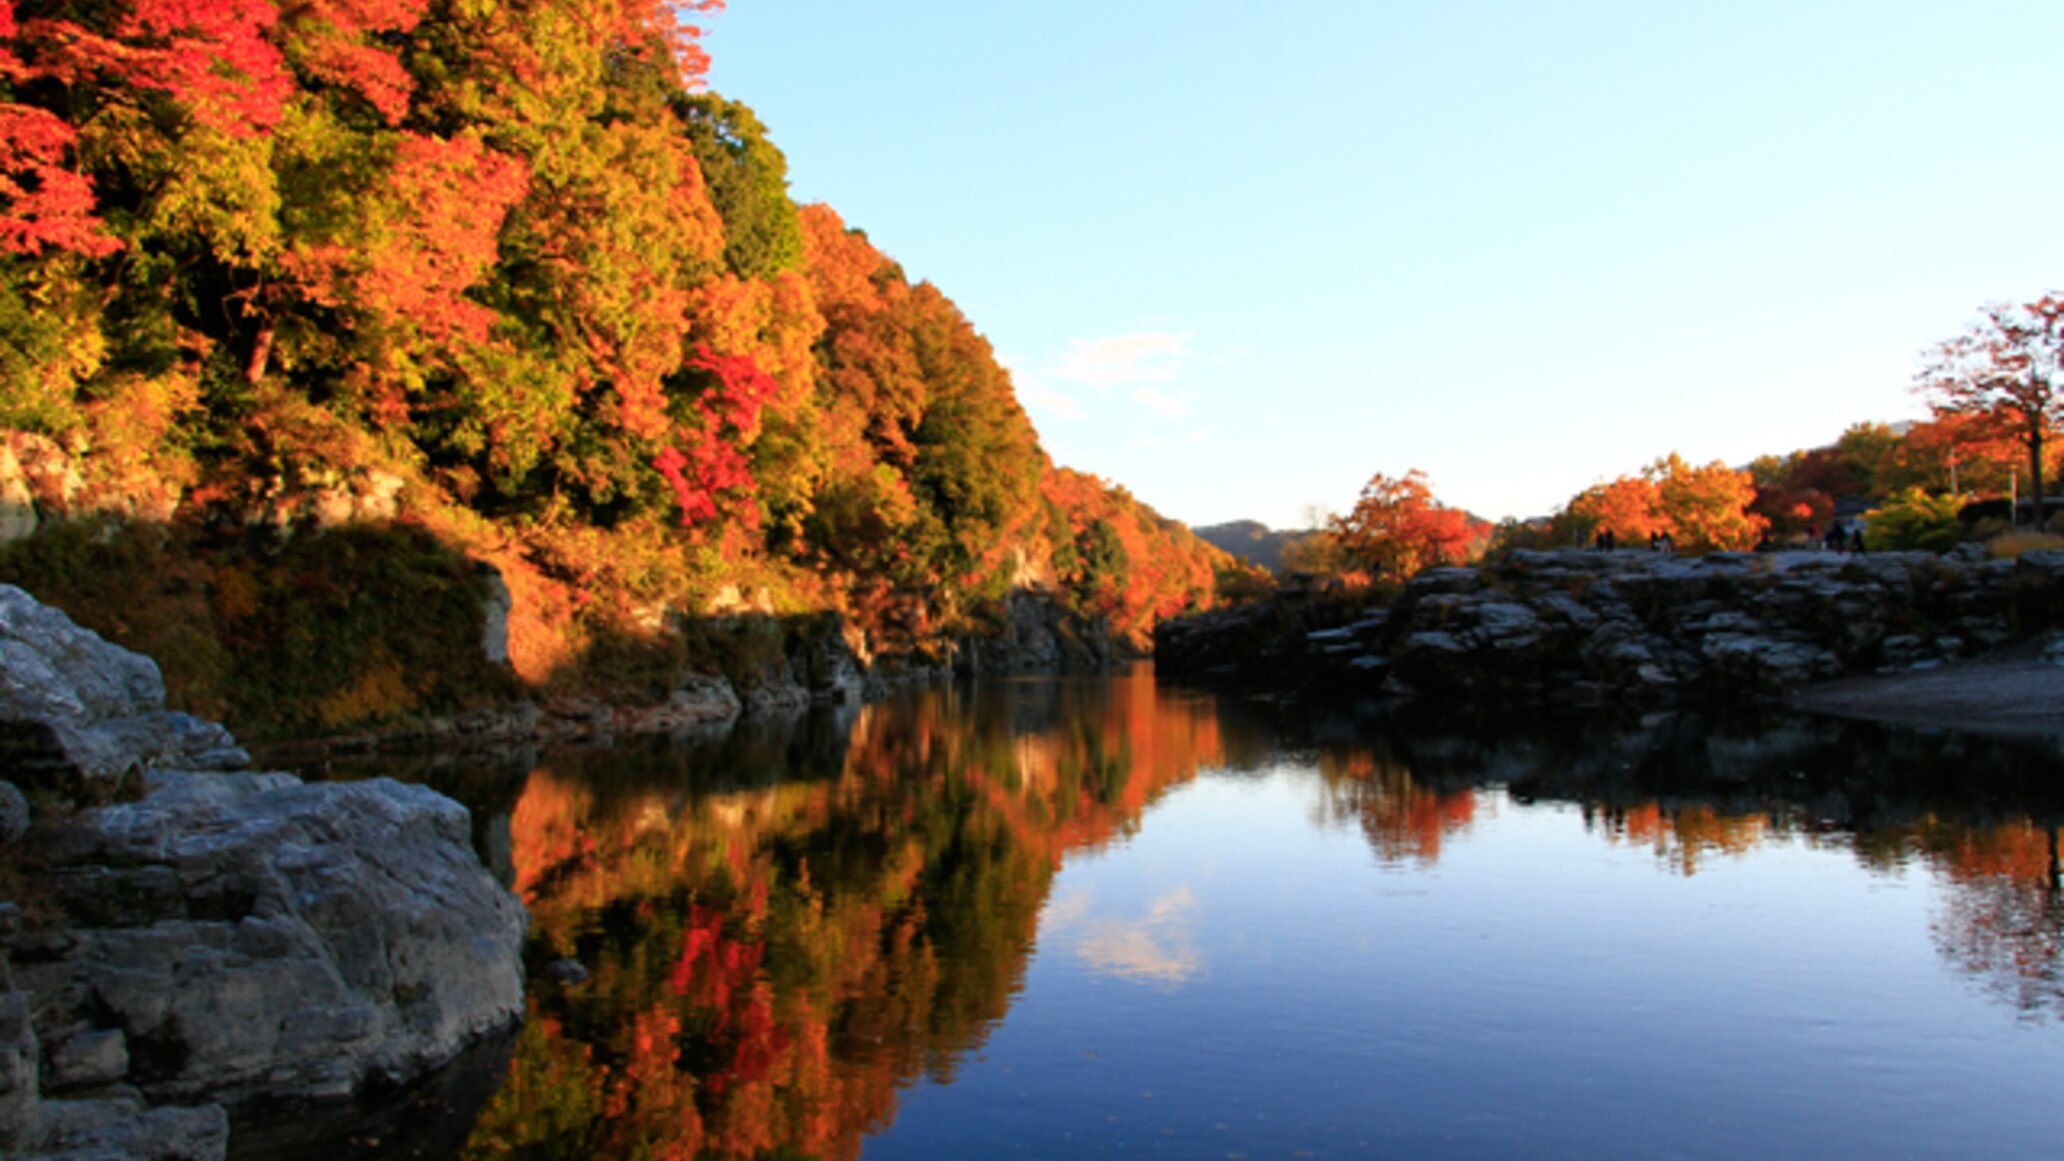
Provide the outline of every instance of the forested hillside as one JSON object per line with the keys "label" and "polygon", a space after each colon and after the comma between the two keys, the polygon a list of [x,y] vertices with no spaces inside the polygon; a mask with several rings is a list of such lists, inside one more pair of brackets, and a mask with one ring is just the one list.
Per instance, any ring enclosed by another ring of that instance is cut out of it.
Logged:
{"label": "forested hillside", "polygon": [[510,589],[513,679],[537,689],[605,686],[647,663],[697,663],[689,621],[715,613],[843,614],[866,653],[943,658],[1013,589],[1035,588],[1142,644],[1156,617],[1209,602],[1224,557],[1113,486],[1053,467],[987,343],[942,291],[905,273],[829,207],[792,204],[782,155],[749,108],[705,89],[694,17],[719,1],[601,0],[119,0],[0,5],[0,538],[0,580],[20,581],[104,632],[159,655],[185,704],[251,725],[333,728],[508,694],[440,615],[469,607],[492,564]]}

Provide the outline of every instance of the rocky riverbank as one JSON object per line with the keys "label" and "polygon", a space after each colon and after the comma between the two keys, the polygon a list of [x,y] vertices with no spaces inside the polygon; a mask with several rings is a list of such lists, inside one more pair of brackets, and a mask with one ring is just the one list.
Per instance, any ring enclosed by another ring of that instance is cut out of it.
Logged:
{"label": "rocky riverbank", "polygon": [[[1112,638],[1107,621],[1080,617],[1044,591],[1019,590],[1007,595],[994,621],[963,639],[948,656],[873,653],[862,636],[837,614],[790,617],[752,614],[709,616],[662,615],[668,633],[697,635],[717,664],[672,673],[658,687],[524,700],[461,714],[394,723],[341,735],[266,745],[265,754],[296,761],[381,753],[462,752],[478,755],[529,753],[567,743],[604,745],[623,738],[695,733],[748,717],[781,717],[819,706],[856,705],[967,675],[1098,671],[1137,656],[1124,641]],[[490,657],[506,634],[507,604],[489,604],[485,633]]]}
{"label": "rocky riverbank", "polygon": [[1323,694],[1420,698],[1449,706],[1484,709],[1574,705],[1660,705],[1771,700],[1810,684],[1851,675],[1927,670],[2027,640],[2064,625],[2064,552],[2031,552],[2014,561],[1919,553],[1856,554],[1797,552],[1676,557],[1649,551],[1521,551],[1481,567],[1435,569],[1419,574],[1390,605],[1369,607],[1310,593],[1287,593],[1262,603],[1167,622],[1156,633],[1158,672],[1182,680]]}
{"label": "rocky riverbank", "polygon": [[0,870],[0,1152],[11,1158],[222,1158],[236,1123],[251,1111],[315,1107],[418,1081],[469,1049],[511,1029],[521,1019],[523,908],[473,854],[465,808],[426,789],[385,780],[308,785],[287,774],[230,772],[245,756],[221,727],[166,710],[159,671],[148,659],[108,644],[15,588],[0,585]]}

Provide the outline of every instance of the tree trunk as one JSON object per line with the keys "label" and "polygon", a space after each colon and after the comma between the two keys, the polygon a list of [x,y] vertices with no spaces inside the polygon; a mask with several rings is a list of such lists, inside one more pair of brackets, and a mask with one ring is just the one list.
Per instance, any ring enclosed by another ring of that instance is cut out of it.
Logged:
{"label": "tree trunk", "polygon": [[2039,411],[2032,418],[2027,440],[2030,457],[2033,528],[2040,533],[2045,528],[2045,485],[2042,472],[2043,450],[2043,418]]}
{"label": "tree trunk", "polygon": [[254,339],[252,352],[245,369],[245,379],[254,386],[262,381],[267,371],[276,328],[272,322],[268,321],[262,324]]}

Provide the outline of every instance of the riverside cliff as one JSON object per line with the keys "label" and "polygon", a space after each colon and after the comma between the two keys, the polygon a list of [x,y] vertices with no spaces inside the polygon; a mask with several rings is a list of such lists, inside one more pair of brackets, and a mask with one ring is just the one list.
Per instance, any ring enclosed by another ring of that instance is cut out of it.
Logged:
{"label": "riverside cliff", "polygon": [[472,853],[467,810],[433,791],[388,780],[309,785],[288,774],[232,772],[247,759],[223,727],[165,709],[163,681],[151,660],[109,644],[11,586],[0,585],[0,806],[0,1153],[19,1159],[46,1156],[207,1161],[224,1157],[232,1131],[248,1114],[330,1106],[371,1090],[408,1086],[515,1027],[522,1015],[524,909]]}
{"label": "riverside cliff", "polygon": [[1482,566],[1422,571],[1388,606],[1365,606],[1306,592],[1167,622],[1156,629],[1157,671],[1177,679],[1308,692],[1415,697],[1457,706],[1656,705],[1769,699],[1808,683],[1853,674],[1928,668],[2035,637],[2064,623],[2064,552],[2030,552],[2013,561],[1924,553],[1721,553],[1693,559],[1639,551],[1601,552],[1521,551]]}

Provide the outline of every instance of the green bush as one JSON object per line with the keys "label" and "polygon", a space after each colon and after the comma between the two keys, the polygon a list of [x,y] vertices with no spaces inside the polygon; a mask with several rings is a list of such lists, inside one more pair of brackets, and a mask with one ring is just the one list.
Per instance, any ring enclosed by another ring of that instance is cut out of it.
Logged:
{"label": "green bush", "polygon": [[1918,488],[1909,488],[1884,505],[1865,514],[1865,546],[1873,551],[1921,550],[1945,552],[1957,545],[1962,529],[1959,514],[1963,503],[1953,495],[1932,496]]}

